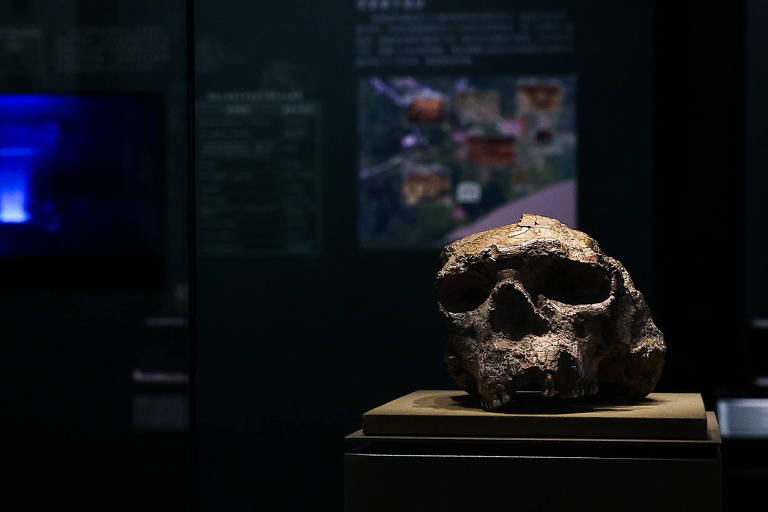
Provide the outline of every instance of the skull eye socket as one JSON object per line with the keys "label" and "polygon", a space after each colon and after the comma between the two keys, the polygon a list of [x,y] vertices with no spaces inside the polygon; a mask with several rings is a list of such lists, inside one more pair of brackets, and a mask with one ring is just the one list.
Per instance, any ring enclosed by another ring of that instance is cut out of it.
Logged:
{"label": "skull eye socket", "polygon": [[555,301],[573,305],[598,303],[604,301],[610,296],[611,286],[610,278],[603,269],[589,264],[571,260],[558,260],[535,275],[534,282],[531,288],[538,294]]}
{"label": "skull eye socket", "polygon": [[442,306],[449,312],[461,312],[473,310],[480,306],[488,297],[492,289],[492,285],[486,276],[475,272],[465,272],[465,273],[440,280],[436,285],[435,296]]}

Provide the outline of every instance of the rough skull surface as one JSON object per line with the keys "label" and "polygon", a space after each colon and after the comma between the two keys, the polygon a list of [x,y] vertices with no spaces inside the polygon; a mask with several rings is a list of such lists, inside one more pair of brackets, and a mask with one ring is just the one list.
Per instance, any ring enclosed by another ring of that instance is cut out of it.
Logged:
{"label": "rough skull surface", "polygon": [[471,235],[448,245],[441,254],[443,266],[435,281],[435,298],[450,330],[444,359],[449,372],[462,388],[479,399],[483,408],[491,410],[510,402],[517,391],[536,390],[546,397],[576,398],[593,395],[615,400],[640,400],[653,390],[661,374],[666,350],[662,333],[654,324],[643,296],[634,286],[629,274],[620,262],[603,254],[594,239],[551,218],[525,214],[518,223]]}

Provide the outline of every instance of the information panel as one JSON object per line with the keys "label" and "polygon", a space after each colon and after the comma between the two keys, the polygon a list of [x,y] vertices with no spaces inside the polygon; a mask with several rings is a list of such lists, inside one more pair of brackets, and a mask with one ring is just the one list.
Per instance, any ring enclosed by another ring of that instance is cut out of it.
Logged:
{"label": "information panel", "polygon": [[198,197],[202,205],[198,217],[198,242],[200,253],[210,256],[238,255],[243,256],[278,254],[304,254],[316,252],[320,245],[320,108],[318,102],[308,101],[298,92],[253,91],[246,92],[210,93],[198,105]]}

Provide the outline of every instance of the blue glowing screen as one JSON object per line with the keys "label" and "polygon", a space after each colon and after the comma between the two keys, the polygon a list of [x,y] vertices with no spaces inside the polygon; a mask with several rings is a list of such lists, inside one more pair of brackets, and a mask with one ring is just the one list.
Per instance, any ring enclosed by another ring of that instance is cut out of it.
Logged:
{"label": "blue glowing screen", "polygon": [[162,246],[163,144],[162,104],[158,97],[150,95],[4,94],[0,94],[0,255],[148,254],[160,251]]}

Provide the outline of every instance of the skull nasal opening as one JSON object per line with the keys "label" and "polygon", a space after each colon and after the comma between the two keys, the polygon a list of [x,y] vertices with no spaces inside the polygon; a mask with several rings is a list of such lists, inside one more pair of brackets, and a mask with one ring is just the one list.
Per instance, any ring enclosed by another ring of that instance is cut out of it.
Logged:
{"label": "skull nasal opening", "polygon": [[546,320],[539,315],[529,297],[521,285],[511,280],[505,280],[498,284],[492,292],[492,305],[489,318],[492,329],[503,334],[507,339],[518,340],[529,334],[539,335],[545,332],[548,327]]}

